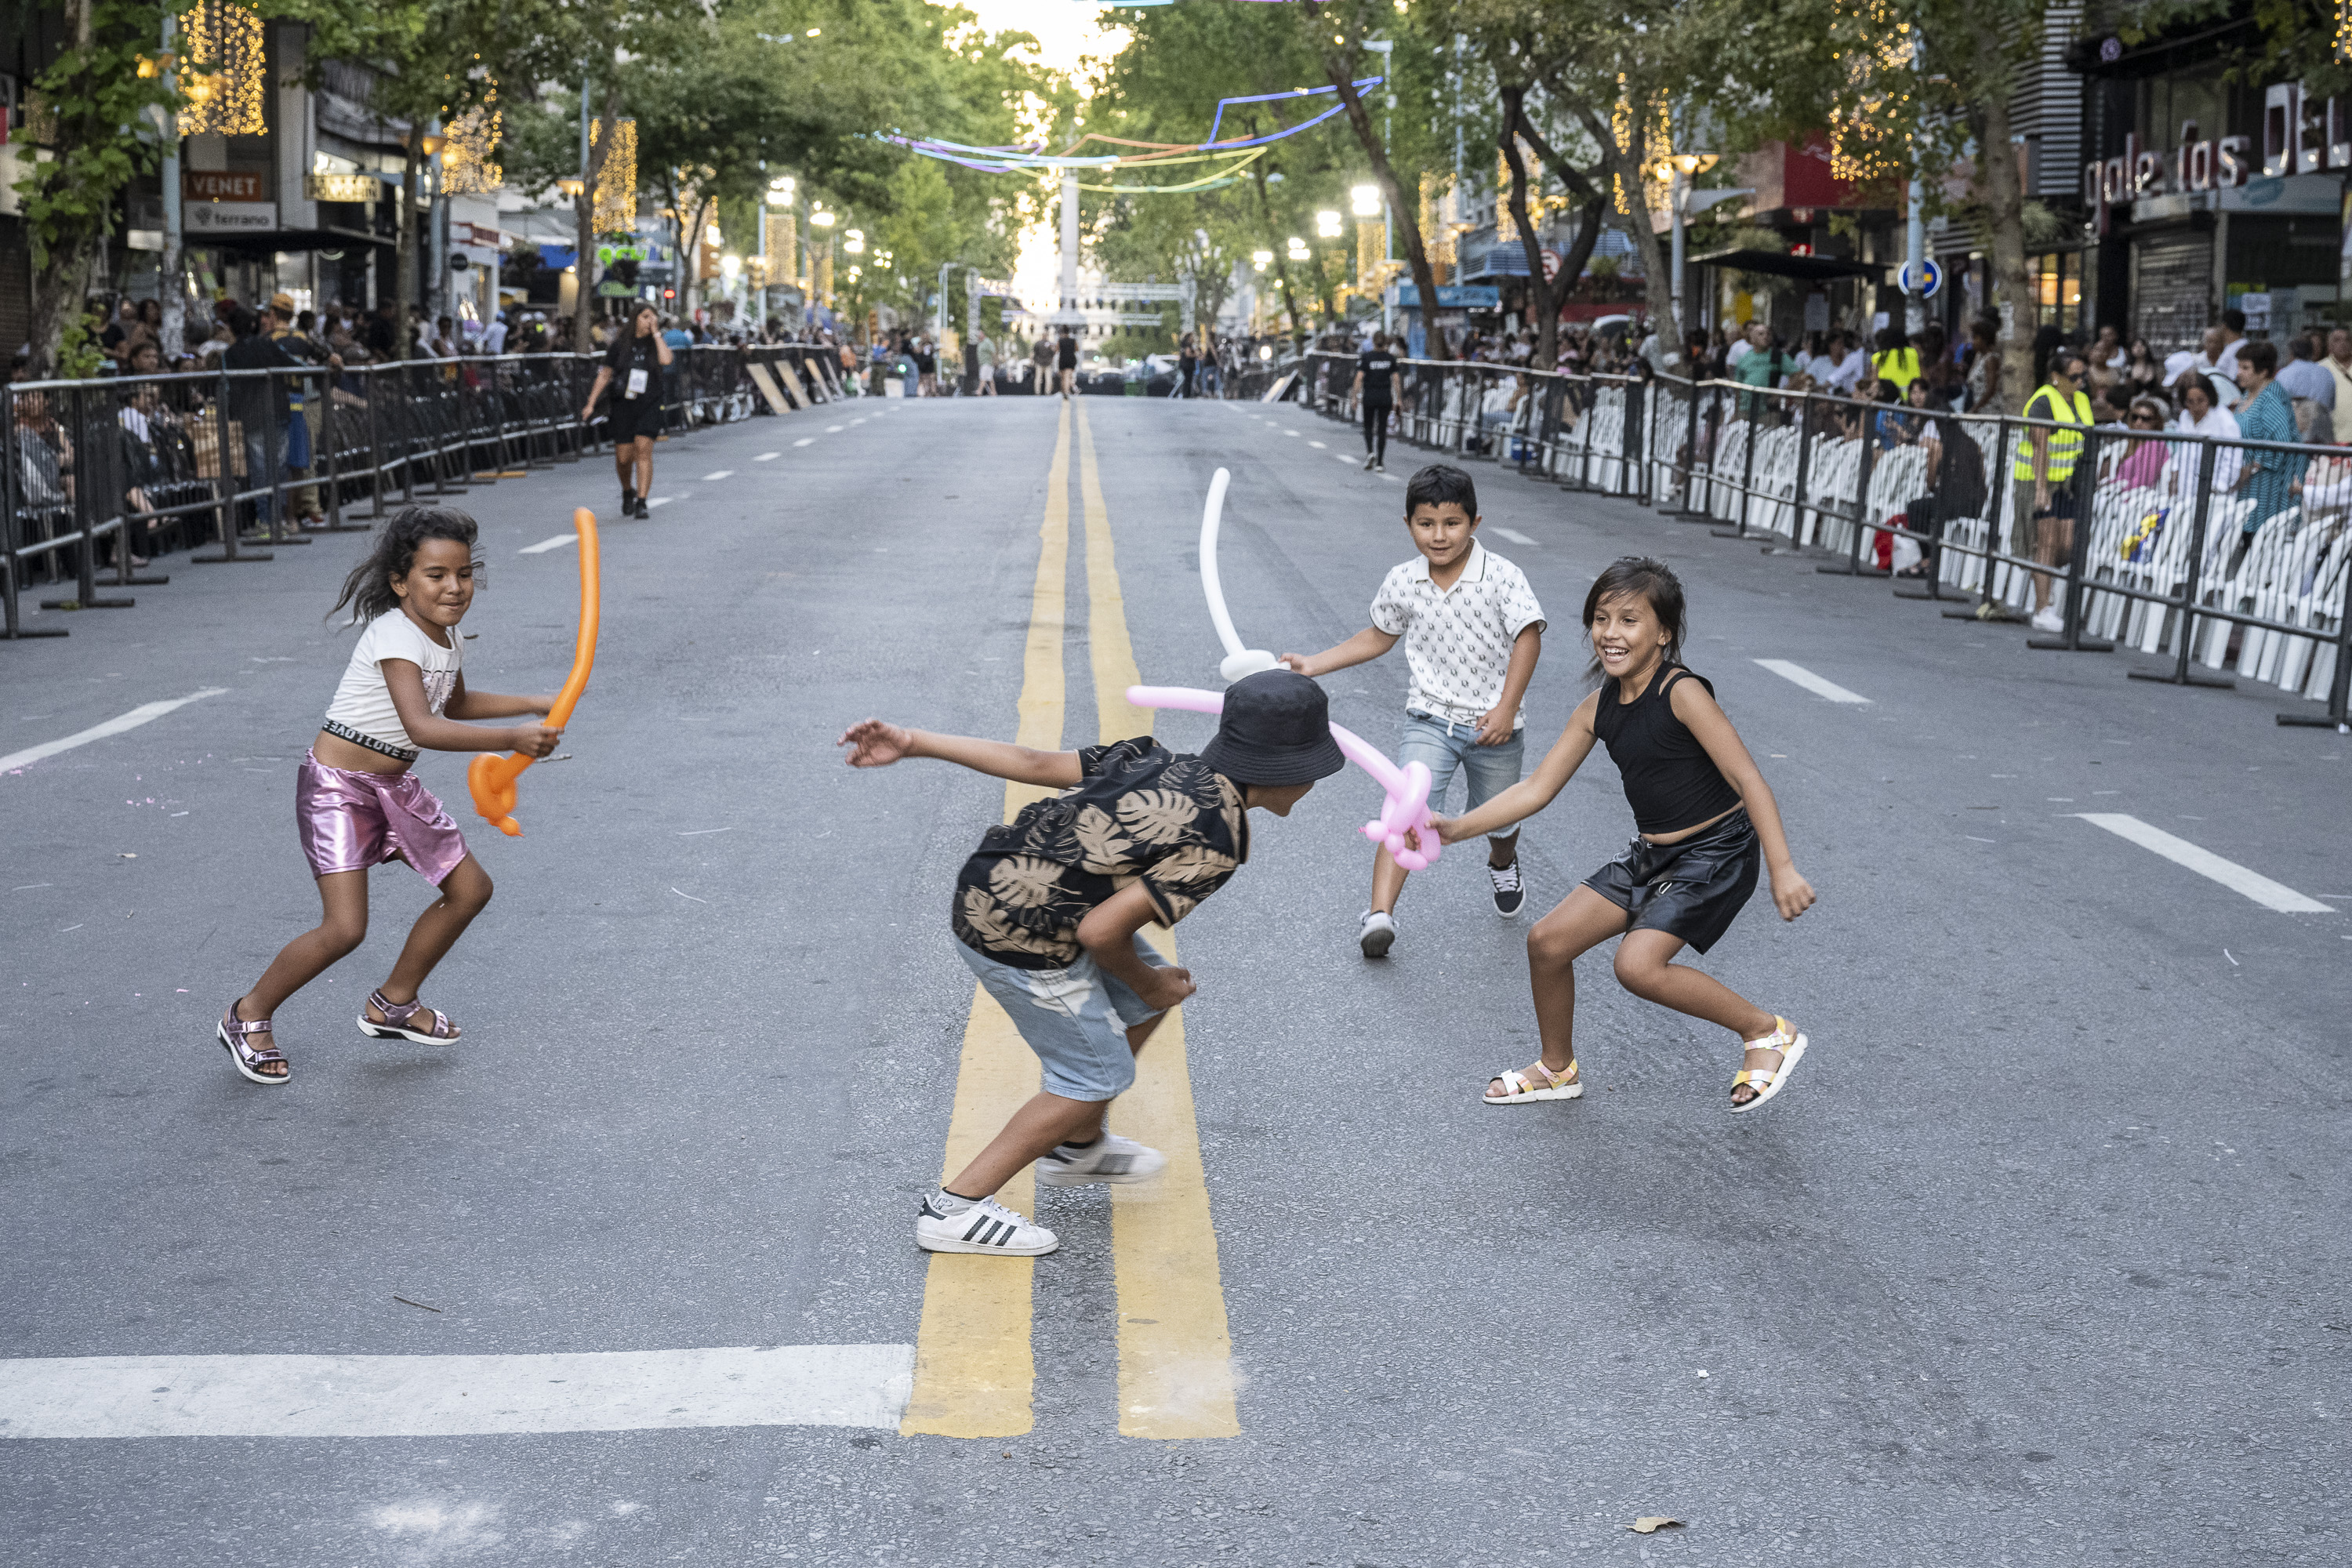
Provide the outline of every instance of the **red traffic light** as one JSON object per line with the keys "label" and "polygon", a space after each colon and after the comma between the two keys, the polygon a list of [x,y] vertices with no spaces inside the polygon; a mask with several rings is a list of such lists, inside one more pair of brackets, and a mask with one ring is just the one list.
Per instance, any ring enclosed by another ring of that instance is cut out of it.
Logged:
{"label": "red traffic light", "polygon": [[666,300],[672,300],[676,298],[676,292],[674,289],[662,289],[662,297]]}

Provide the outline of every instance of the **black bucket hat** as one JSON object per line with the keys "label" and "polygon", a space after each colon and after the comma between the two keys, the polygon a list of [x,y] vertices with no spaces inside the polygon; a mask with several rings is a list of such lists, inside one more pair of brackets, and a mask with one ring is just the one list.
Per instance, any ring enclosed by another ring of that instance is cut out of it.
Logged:
{"label": "black bucket hat", "polygon": [[1241,783],[1272,786],[1311,782],[1337,773],[1347,762],[1330,732],[1326,695],[1313,679],[1285,668],[1251,674],[1227,689],[1217,734],[1199,755],[1213,769]]}

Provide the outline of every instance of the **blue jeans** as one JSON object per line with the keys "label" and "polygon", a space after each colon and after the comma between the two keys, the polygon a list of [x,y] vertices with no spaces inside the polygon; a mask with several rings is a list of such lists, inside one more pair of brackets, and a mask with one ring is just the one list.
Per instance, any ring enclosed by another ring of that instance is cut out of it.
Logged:
{"label": "blue jeans", "polygon": [[1479,745],[1475,724],[1453,723],[1409,710],[1397,758],[1400,766],[1418,760],[1432,773],[1430,808],[1445,815],[1445,801],[1457,769],[1464,774],[1466,802],[1464,811],[1473,810],[1520,781],[1524,749],[1524,730],[1514,731],[1508,740],[1496,746]]}

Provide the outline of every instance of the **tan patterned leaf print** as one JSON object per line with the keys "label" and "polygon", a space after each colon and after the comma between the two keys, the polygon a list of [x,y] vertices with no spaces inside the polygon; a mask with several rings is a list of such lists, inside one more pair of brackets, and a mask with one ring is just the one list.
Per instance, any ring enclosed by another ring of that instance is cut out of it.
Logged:
{"label": "tan patterned leaf print", "polygon": [[965,888],[962,896],[962,912],[966,921],[982,942],[992,949],[1048,956],[1060,955],[1066,943],[1057,937],[1030,932],[1010,922],[982,889]]}
{"label": "tan patterned leaf print", "polygon": [[1051,861],[1032,856],[1019,855],[998,859],[989,869],[990,890],[997,900],[1008,908],[1024,910],[1039,908],[1050,902],[1059,891],[1059,879],[1063,868]]}
{"label": "tan patterned leaf print", "polygon": [[1132,838],[1146,845],[1173,844],[1181,840],[1199,815],[1199,808],[1192,799],[1172,790],[1148,789],[1122,797],[1116,805],[1119,820]]}
{"label": "tan patterned leaf print", "polygon": [[1237,868],[1238,861],[1206,847],[1193,846],[1179,849],[1155,864],[1150,874],[1155,882],[1167,887],[1192,888],[1221,882]]}
{"label": "tan patterned leaf print", "polygon": [[1082,868],[1105,875],[1124,866],[1132,849],[1110,815],[1091,804],[1082,808],[1071,828],[1082,855]]}

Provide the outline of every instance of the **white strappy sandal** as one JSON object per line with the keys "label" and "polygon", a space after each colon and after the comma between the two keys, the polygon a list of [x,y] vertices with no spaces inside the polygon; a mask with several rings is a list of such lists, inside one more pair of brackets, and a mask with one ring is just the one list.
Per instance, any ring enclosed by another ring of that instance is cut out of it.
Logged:
{"label": "white strappy sandal", "polygon": [[1490,1077],[1489,1086],[1500,1082],[1507,1091],[1503,1097],[1482,1093],[1482,1102],[1490,1105],[1505,1105],[1545,1100],[1573,1100],[1582,1096],[1579,1061],[1573,1058],[1566,1070],[1556,1074],[1539,1060],[1527,1071],[1510,1069]]}
{"label": "white strappy sandal", "polygon": [[1744,1043],[1743,1050],[1769,1049],[1782,1052],[1780,1062],[1774,1068],[1751,1069],[1744,1068],[1735,1076],[1734,1093],[1743,1085],[1754,1088],[1757,1092],[1745,1102],[1735,1101],[1730,1109],[1736,1113],[1753,1110],[1773,1098],[1781,1089],[1807,1049],[1808,1038],[1786,1019],[1776,1016],[1774,1034]]}

